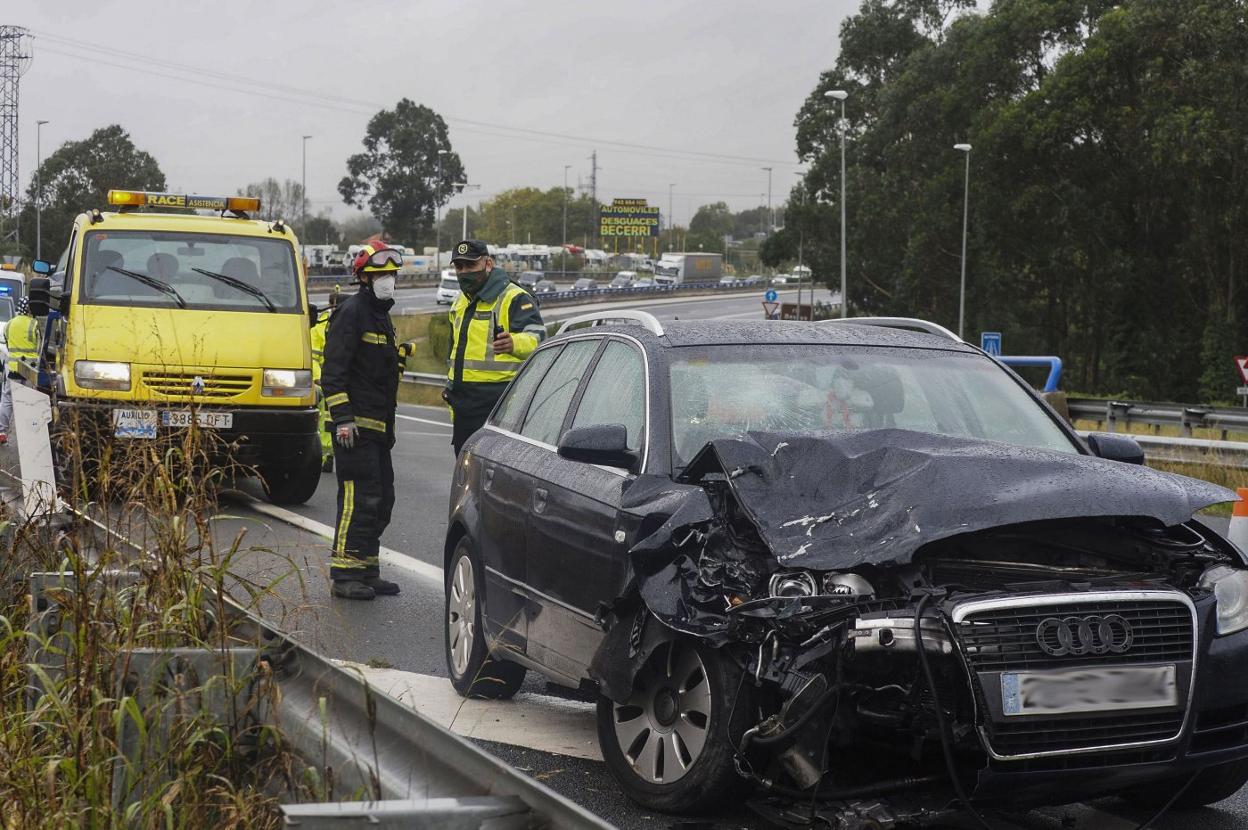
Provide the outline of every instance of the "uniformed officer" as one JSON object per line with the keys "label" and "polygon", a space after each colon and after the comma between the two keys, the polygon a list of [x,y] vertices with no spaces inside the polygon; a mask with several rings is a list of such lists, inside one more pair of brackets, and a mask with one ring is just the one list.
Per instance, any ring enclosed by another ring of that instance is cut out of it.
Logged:
{"label": "uniformed officer", "polygon": [[316,324],[311,328],[310,336],[312,355],[312,367],[313,379],[316,389],[316,399],[319,416],[319,427],[321,442],[322,470],[326,472],[333,472],[333,463],[332,422],[329,417],[328,408],[325,403],[321,382],[326,337],[329,321],[340,300],[339,286],[336,286],[329,298],[328,308],[319,312]]}
{"label": "uniformed officer", "polygon": [[546,331],[536,301],[526,290],[511,281],[505,271],[496,267],[485,243],[477,240],[463,240],[455,247],[452,263],[456,270],[461,293],[450,309],[451,343],[448,380],[442,396],[451,408],[453,423],[452,445],[457,456],[467,439],[483,425],[495,403],[527,357],[545,337]]}
{"label": "uniformed officer", "polygon": [[334,428],[334,463],[338,482],[337,513],[330,572],[333,596],[370,601],[377,594],[399,594],[398,584],[380,578],[379,563],[380,536],[390,521],[395,495],[391,450],[395,442],[395,415],[399,377],[399,352],[389,311],[394,302],[395,279],[402,260],[398,249],[367,245],[353,261],[353,271],[361,286],[359,292],[345,298],[334,312],[326,334],[321,383]]}

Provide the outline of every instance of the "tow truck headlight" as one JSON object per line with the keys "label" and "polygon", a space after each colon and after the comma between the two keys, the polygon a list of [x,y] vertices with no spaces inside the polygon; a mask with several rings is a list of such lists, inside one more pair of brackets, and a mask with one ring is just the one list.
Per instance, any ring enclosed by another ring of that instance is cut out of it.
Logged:
{"label": "tow truck headlight", "polygon": [[1248,628],[1248,571],[1223,565],[1208,568],[1202,575],[1199,581],[1199,587],[1213,590],[1217,607],[1217,634],[1222,635],[1229,634]]}
{"label": "tow truck headlight", "polygon": [[130,364],[126,363],[105,362],[81,360],[74,363],[74,376],[76,384],[83,388],[116,391],[128,391],[131,386]]}
{"label": "tow truck headlight", "polygon": [[310,370],[265,369],[263,373],[262,395],[273,397],[304,397],[310,395],[312,391],[312,375]]}

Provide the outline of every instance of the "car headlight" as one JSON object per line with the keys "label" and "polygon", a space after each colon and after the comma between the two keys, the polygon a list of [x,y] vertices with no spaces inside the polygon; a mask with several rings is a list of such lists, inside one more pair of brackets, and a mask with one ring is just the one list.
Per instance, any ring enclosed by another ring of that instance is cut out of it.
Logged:
{"label": "car headlight", "polygon": [[267,369],[263,371],[262,395],[276,397],[304,397],[310,395],[312,391],[312,374],[310,370]]}
{"label": "car headlight", "polygon": [[76,384],[82,388],[117,391],[129,391],[131,384],[130,363],[105,362],[81,360],[74,363],[74,375]]}
{"label": "car headlight", "polygon": [[1248,628],[1248,571],[1223,565],[1208,568],[1202,575],[1199,581],[1199,587],[1213,590],[1217,607],[1217,634],[1222,635],[1229,634]]}
{"label": "car headlight", "polygon": [[772,597],[807,597],[815,595],[817,591],[813,575],[806,571],[792,571],[790,572],[778,572],[772,575],[769,584],[769,592]]}

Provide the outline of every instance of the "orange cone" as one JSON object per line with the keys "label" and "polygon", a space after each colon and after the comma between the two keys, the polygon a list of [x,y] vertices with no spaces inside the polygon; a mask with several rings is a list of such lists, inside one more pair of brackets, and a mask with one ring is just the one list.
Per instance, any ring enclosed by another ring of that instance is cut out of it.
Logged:
{"label": "orange cone", "polygon": [[1228,532],[1228,539],[1242,552],[1248,552],[1248,488],[1241,487],[1236,489],[1240,500],[1233,504],[1233,510]]}

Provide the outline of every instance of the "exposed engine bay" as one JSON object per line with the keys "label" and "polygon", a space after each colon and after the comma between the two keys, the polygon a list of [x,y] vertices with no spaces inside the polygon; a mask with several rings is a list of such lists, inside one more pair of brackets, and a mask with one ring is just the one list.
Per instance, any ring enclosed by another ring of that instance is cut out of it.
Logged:
{"label": "exposed engine bay", "polygon": [[1182,732],[1192,705],[1203,623],[1214,610],[1211,572],[1245,566],[1237,550],[1190,518],[1199,508],[1235,498],[1215,485],[1099,459],[892,429],[826,437],[759,434],[709,443],[677,481],[639,479],[628,495],[649,532],[631,551],[639,602],[626,603],[594,669],[606,696],[627,698],[633,672],[659,643],[681,636],[697,638],[735,666],[740,687],[733,705],[750,709],[735,742],[737,770],[777,801],[761,807],[776,823],[806,826],[818,804],[829,826],[891,826],[888,821],[931,822],[947,815],[955,796],[980,802],[1053,803],[1084,798],[1086,791],[1055,792],[1018,786],[1011,773],[1134,764],[1166,752]]}

